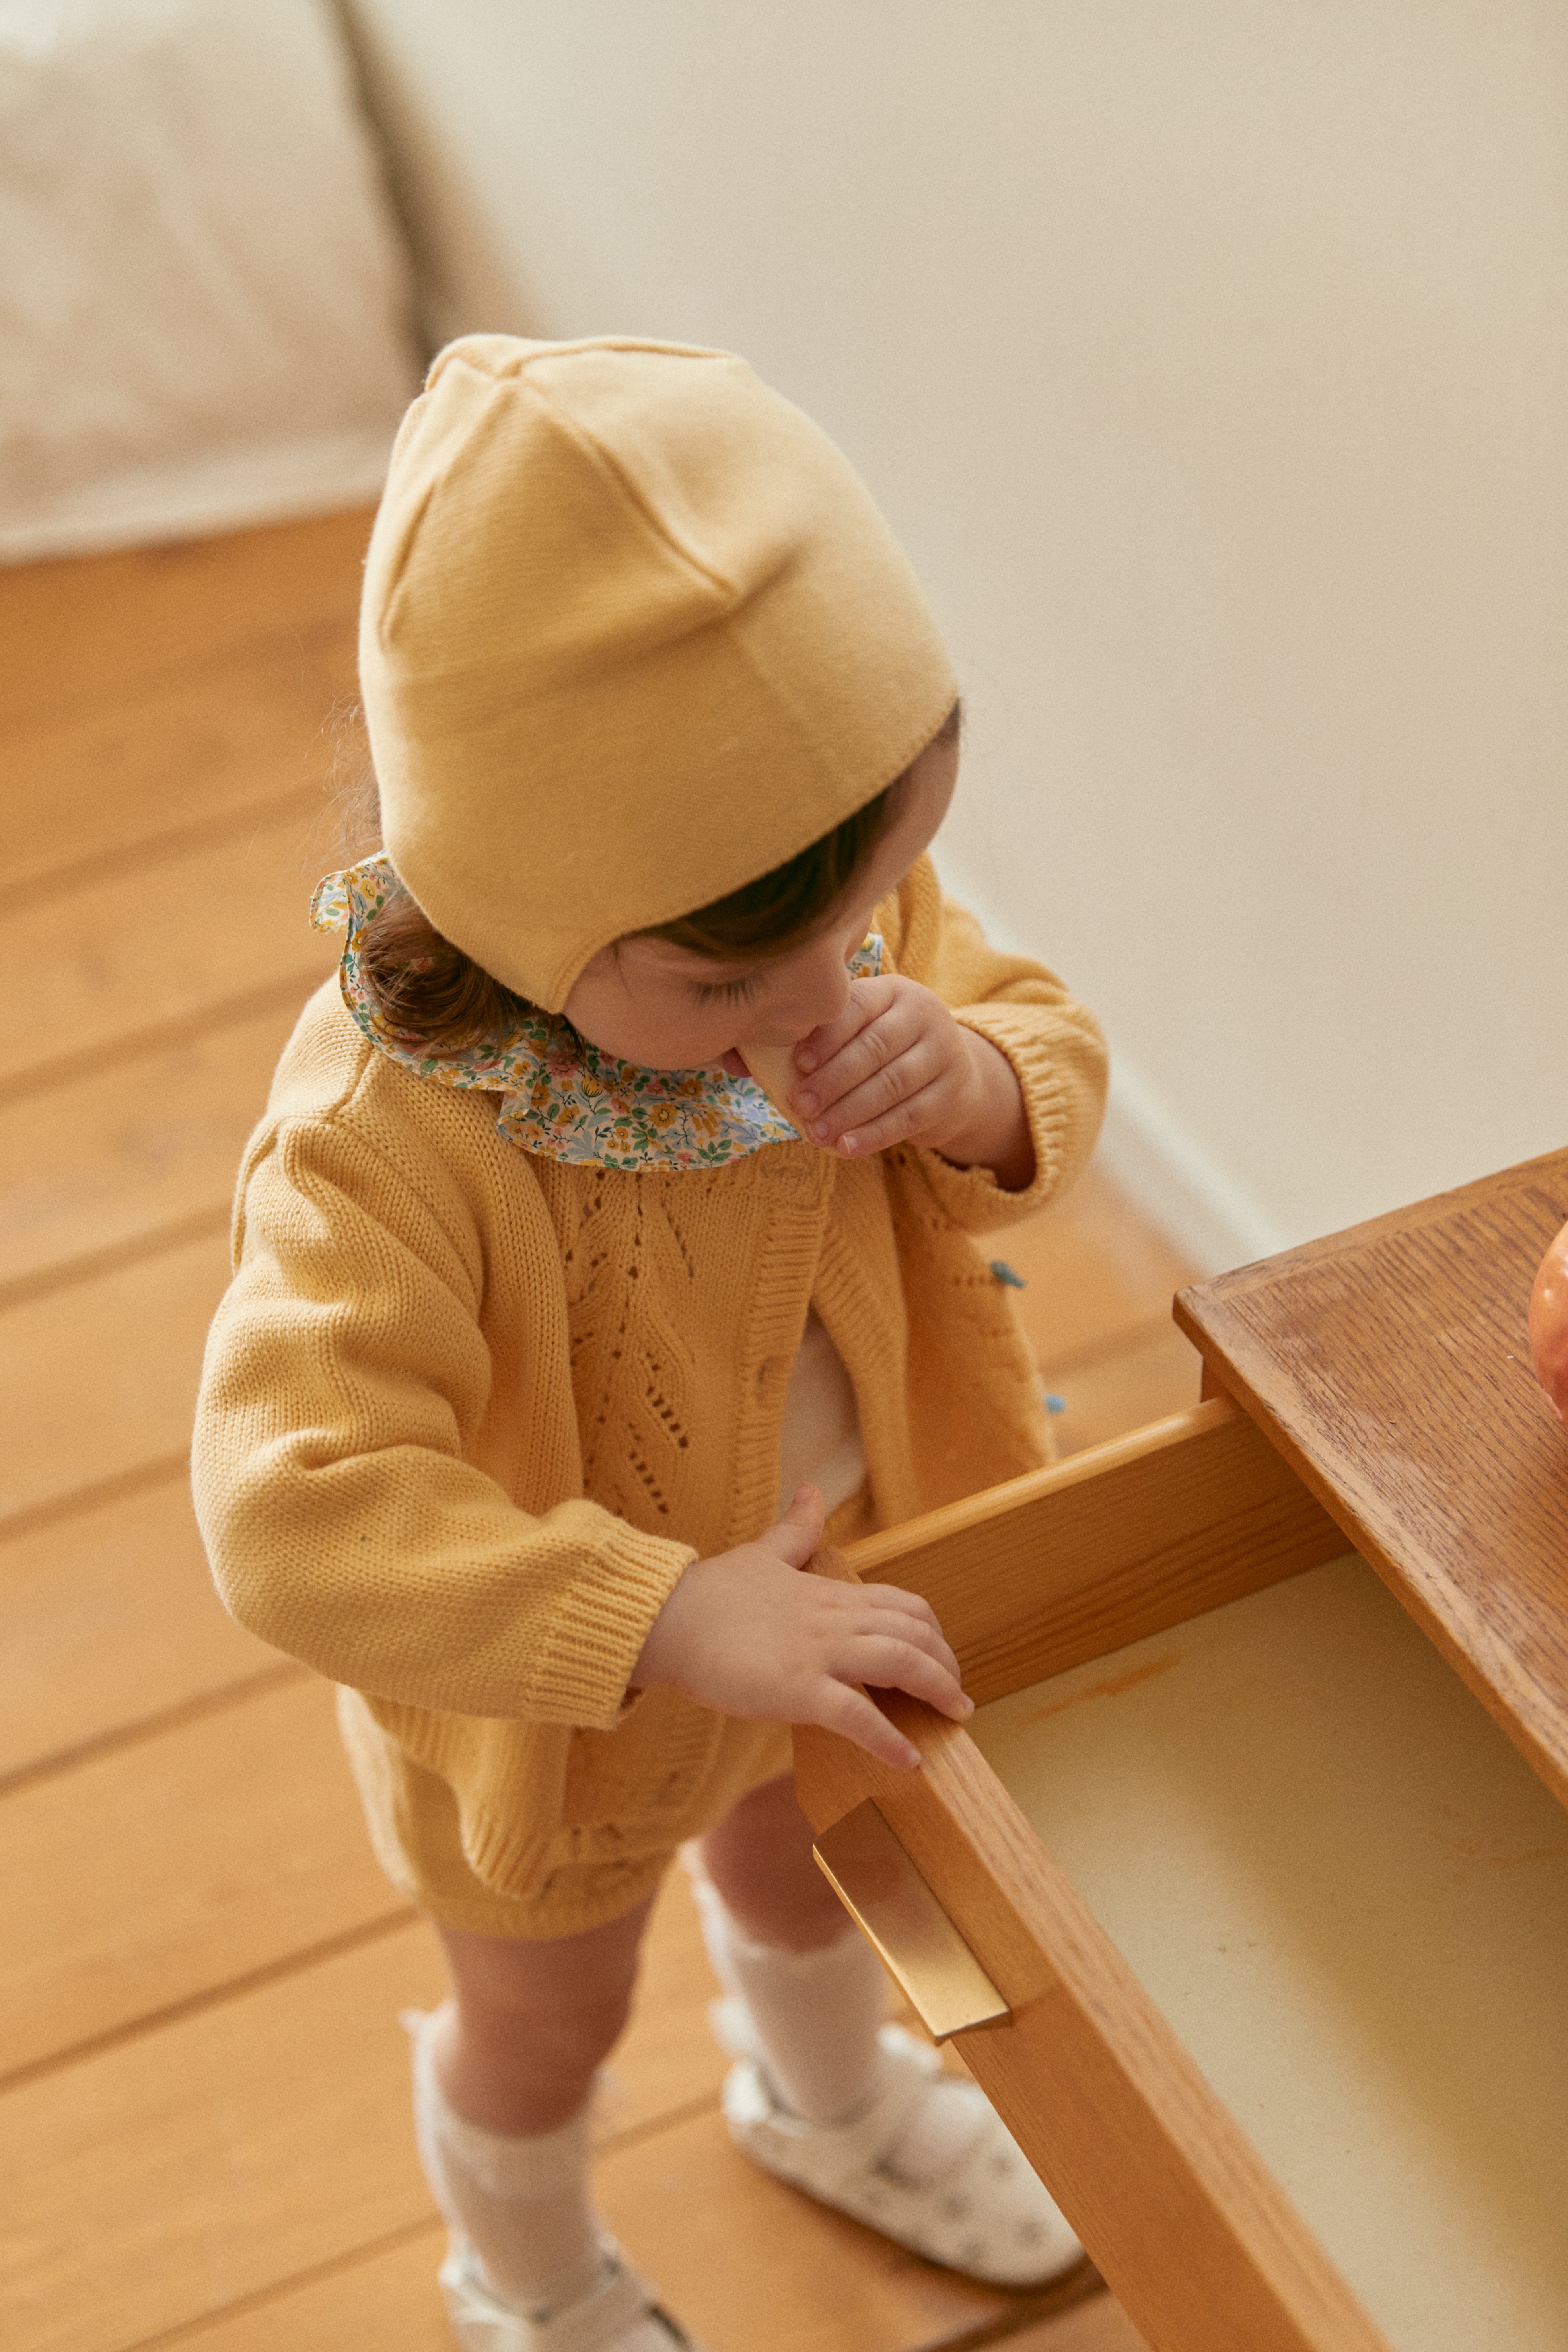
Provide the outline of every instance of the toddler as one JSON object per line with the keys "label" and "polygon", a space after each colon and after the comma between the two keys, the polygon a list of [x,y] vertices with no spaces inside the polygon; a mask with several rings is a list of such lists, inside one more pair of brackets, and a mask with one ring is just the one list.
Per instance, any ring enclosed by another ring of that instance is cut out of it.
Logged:
{"label": "toddler", "polygon": [[434,1920],[450,1964],[451,2000],[412,2025],[418,2145],[452,2237],[441,2276],[458,2342],[494,2352],[665,2352],[691,2341],[597,2226],[587,2190],[595,2074],[625,2022],[648,1907],[677,1849],[686,1848],[733,2060],[723,2100],[731,2136],[758,2162],[929,2256],[999,2283],[1037,2283],[1080,2259],[1079,2243],[981,2095],[884,2018],[883,1975],[816,1870],[788,1775],[790,1724],[826,1725],[898,1767],[919,1759],[863,1687],[901,1689],[960,1721],[971,1708],[932,1611],[894,1586],[852,1587],[799,1572],[825,1538],[847,1541],[1035,1466],[1047,1452],[1037,1378],[1005,1297],[968,1236],[1032,1210],[1068,1181],[1092,1144],[1105,1076],[1099,1031],[1049,973],[996,951],[941,893],[924,852],[950,801],[959,756],[955,679],[910,569],[854,472],[821,433],[730,354],[619,338],[554,345],[485,335],[445,351],[401,429],[365,566],[360,669],[385,849],[321,885],[316,919],[348,929],[340,981],[311,1000],[286,1051],[239,1178],[234,1281],[212,1329],[197,1418],[197,1508],[220,1587],[237,1617],[338,1682],[344,1737],[381,1864]]}

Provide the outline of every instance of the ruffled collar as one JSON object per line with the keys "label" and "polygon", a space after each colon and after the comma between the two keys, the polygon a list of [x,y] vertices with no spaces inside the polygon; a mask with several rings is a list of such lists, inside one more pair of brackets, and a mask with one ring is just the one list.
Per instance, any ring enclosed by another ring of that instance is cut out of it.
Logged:
{"label": "ruffled collar", "polygon": [[[800,1141],[800,1135],[753,1081],[716,1069],[647,1071],[599,1051],[564,1020],[519,1002],[510,1020],[457,1053],[435,1051],[420,1034],[394,1028],[378,1012],[363,983],[358,950],[366,924],[404,888],[384,853],[323,878],[311,899],[311,921],[320,929],[348,929],[340,977],[344,1003],[364,1034],[388,1058],[440,1085],[499,1095],[498,1133],[519,1148],[569,1163],[630,1171],[711,1169],[747,1156],[771,1144]],[[883,940],[873,932],[850,960],[848,970],[858,977],[874,976],[882,967]]]}

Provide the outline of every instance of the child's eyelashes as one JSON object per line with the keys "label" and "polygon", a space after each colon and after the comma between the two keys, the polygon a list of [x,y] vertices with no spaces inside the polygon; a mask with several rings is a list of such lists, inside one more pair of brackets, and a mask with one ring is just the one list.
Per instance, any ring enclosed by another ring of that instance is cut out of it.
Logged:
{"label": "child's eyelashes", "polygon": [[704,1005],[724,1004],[732,1006],[745,1002],[754,992],[758,984],[759,975],[753,973],[740,979],[724,982],[693,983],[693,992],[697,1002]]}

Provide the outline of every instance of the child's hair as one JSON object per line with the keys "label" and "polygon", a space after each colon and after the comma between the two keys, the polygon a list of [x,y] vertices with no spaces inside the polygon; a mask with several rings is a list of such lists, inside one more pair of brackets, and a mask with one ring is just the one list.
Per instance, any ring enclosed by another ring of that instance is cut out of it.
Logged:
{"label": "child's hair", "polygon": [[[896,814],[909,772],[905,771],[872,800],[783,865],[690,914],[649,928],[644,932],[716,961],[772,955],[811,932],[836,905]],[[399,896],[367,923],[359,943],[359,975],[376,1010],[396,1030],[416,1034],[440,1052],[459,1052],[516,1013],[521,1001],[437,930],[410,896]],[[368,835],[380,833],[374,774],[366,759],[342,797],[356,858],[369,854]],[[934,740],[949,740],[960,727],[961,706],[955,704]]]}

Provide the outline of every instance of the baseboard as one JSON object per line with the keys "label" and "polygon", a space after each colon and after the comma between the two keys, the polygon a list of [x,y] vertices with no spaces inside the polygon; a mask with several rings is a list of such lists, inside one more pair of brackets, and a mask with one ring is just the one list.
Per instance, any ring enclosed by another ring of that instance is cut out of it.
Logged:
{"label": "baseboard", "polygon": [[1147,1219],[1163,1232],[1200,1276],[1221,1272],[1271,1255],[1289,1245],[1290,1239],[1194,1136],[1143,1076],[1114,1055],[1107,1113],[1095,1156],[1109,1177]]}

